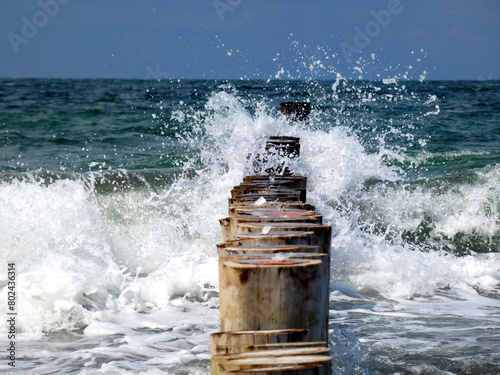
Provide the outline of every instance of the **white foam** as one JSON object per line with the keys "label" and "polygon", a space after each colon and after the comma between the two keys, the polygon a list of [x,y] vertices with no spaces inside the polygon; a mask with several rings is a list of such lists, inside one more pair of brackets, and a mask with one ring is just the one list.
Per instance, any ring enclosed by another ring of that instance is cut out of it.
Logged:
{"label": "white foam", "polygon": [[[177,208],[172,213],[161,211],[161,206],[169,197],[167,192],[158,201],[153,210],[146,196],[133,192],[118,196],[100,197],[100,202],[86,190],[84,181],[59,181],[52,185],[46,186],[29,183],[1,184],[1,237],[6,246],[1,248],[1,257],[15,262],[18,273],[17,288],[22,292],[18,302],[19,322],[17,329],[26,337],[39,337],[50,331],[82,329],[109,316],[109,312],[131,310],[138,314],[136,320],[141,321],[141,314],[167,305],[172,298],[187,297],[203,302],[211,300],[206,296],[205,285],[215,288],[217,284],[217,268],[214,263],[215,245],[220,235],[217,220],[213,218],[212,228],[206,227],[207,219],[199,216],[199,211]],[[186,229],[177,220],[189,220],[199,226]],[[0,331],[5,333],[6,326],[1,324]],[[7,289],[3,287],[2,296],[6,296]],[[143,272],[143,276],[137,277],[137,273]]]}

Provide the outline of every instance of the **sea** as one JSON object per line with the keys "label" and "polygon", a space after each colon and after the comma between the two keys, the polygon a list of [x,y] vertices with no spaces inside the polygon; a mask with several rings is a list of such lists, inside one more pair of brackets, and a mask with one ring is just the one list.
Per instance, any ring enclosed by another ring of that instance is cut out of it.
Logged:
{"label": "sea", "polygon": [[[344,375],[461,375],[500,374],[500,82],[495,80],[455,81],[408,80],[401,77],[350,80],[338,75],[332,79],[204,80],[0,79],[0,374],[144,374],[201,375],[210,373],[209,334],[219,331],[219,288],[216,244],[222,241],[219,219],[227,216],[230,190],[252,171],[252,156],[262,151],[269,136],[282,135],[300,137],[301,155],[293,173],[308,176],[307,199],[332,227],[329,333],[333,374]],[[290,124],[278,110],[282,101],[308,101],[312,108],[309,122]]]}

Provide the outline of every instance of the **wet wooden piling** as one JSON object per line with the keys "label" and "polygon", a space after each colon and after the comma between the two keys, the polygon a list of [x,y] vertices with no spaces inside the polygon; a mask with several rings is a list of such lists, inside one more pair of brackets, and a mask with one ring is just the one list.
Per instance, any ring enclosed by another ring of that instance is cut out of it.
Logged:
{"label": "wet wooden piling", "polygon": [[212,374],[243,374],[320,375],[328,375],[330,357],[328,355],[328,349],[323,342],[304,342],[305,330],[295,330],[269,330],[234,332],[222,332],[211,335],[211,359]]}
{"label": "wet wooden piling", "polygon": [[307,258],[285,257],[277,259],[273,257],[260,258],[250,257],[246,259],[224,261],[221,268],[220,301],[221,331],[229,331],[294,328],[304,328],[308,330],[304,341],[327,341],[329,262],[325,259],[327,254],[315,254],[315,258]]}
{"label": "wet wooden piling", "polygon": [[[230,191],[228,217],[220,220],[224,242],[217,245],[219,258],[221,332],[211,335],[212,374],[302,374],[327,375],[330,370],[330,358],[327,344],[328,331],[331,226],[323,224],[322,215],[306,202],[307,177],[294,174],[291,161],[297,162],[300,155],[300,138],[287,136],[275,136],[269,138],[263,151],[253,163],[255,173],[246,177]],[[310,103],[282,103],[281,109],[290,122],[305,121],[309,117]]]}
{"label": "wet wooden piling", "polygon": [[284,102],[280,104],[280,109],[281,113],[285,115],[288,121],[292,123],[297,122],[308,122],[310,114],[311,108],[310,103],[306,102]]}

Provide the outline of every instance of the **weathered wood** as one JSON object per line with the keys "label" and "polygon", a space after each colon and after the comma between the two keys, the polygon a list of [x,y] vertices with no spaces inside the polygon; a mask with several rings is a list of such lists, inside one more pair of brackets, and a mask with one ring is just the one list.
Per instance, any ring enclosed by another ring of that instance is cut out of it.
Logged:
{"label": "weathered wood", "polygon": [[[305,254],[319,254],[319,249],[317,246],[297,245],[288,245],[284,244],[274,245],[267,243],[267,241],[260,245],[250,244],[246,243],[249,241],[232,241],[223,243],[217,245],[218,253],[219,275],[223,275],[223,263],[228,260],[235,255],[246,256],[239,259],[257,258],[256,257],[270,256],[277,253],[282,253],[301,254],[299,256]],[[307,255],[302,257],[307,258]]]}
{"label": "weathered wood", "polygon": [[[286,343],[296,343],[304,341],[305,334],[307,333],[307,329],[278,329],[280,330],[238,331],[230,331],[214,333],[210,335],[210,341],[211,355],[214,356],[216,355],[246,351],[246,349],[240,349],[258,345]],[[238,350],[227,348],[241,348]]]}
{"label": "weathered wood", "polygon": [[309,211],[299,210],[289,210],[285,211],[275,210],[268,210],[266,211],[254,211],[253,213],[249,213],[238,215],[229,216],[229,227],[230,238],[233,238],[237,232],[237,227],[239,224],[250,223],[261,223],[271,225],[275,223],[301,223],[322,224],[322,215],[318,213]]}
{"label": "weathered wood", "polygon": [[261,173],[283,175],[291,175],[294,173],[288,168],[291,160],[299,157],[300,153],[300,139],[296,137],[280,136],[272,136],[267,140],[264,151],[254,156],[253,166],[253,173]]}
{"label": "weathered wood", "polygon": [[230,216],[236,213],[243,213],[251,211],[257,211],[273,209],[276,210],[295,210],[316,211],[315,206],[307,203],[297,201],[295,202],[266,202],[260,205],[255,205],[255,202],[238,202],[233,204],[229,206],[229,212]]}
{"label": "weathered wood", "polygon": [[231,229],[231,224],[230,219],[231,218],[227,217],[225,218],[219,219],[219,222],[221,226],[222,237],[224,242],[230,241],[234,239],[234,236]]}
{"label": "weathered wood", "polygon": [[311,355],[324,353],[329,352],[329,348],[325,347],[312,347],[307,346],[303,347],[295,347],[277,348],[261,350],[253,350],[244,352],[227,354],[219,355],[216,357],[222,362],[227,362],[232,360],[241,359],[248,359],[262,357],[264,353],[265,357],[281,357],[285,356],[306,355]]}
{"label": "weathered wood", "polygon": [[295,174],[293,170],[297,162],[292,160],[297,158],[300,151],[300,146],[293,148],[287,145],[271,144],[273,145],[266,145],[266,150],[261,154],[256,155],[253,165],[253,174],[259,174],[263,173],[272,175],[291,176]]}
{"label": "weathered wood", "polygon": [[231,191],[231,198],[237,198],[247,194],[253,194],[257,195],[264,194],[276,194],[278,193],[288,195],[294,195],[298,194],[300,198],[300,193],[295,189],[289,189],[281,187],[265,186],[259,186],[245,187],[235,186]]}
{"label": "weathered wood", "polygon": [[306,202],[306,194],[307,177],[303,176],[299,176],[267,175],[253,175],[244,177],[243,182],[244,184],[255,183],[270,182],[268,183],[277,182],[284,182],[291,183],[294,188],[301,193],[300,201]]}
{"label": "weathered wood", "polygon": [[300,144],[300,139],[299,137],[287,136],[270,136],[267,141],[267,143],[271,143],[277,141],[281,141],[288,142],[294,144]]}
{"label": "weathered wood", "polygon": [[240,250],[232,250],[233,248],[223,248],[219,249],[219,256],[218,260],[219,268],[219,275],[224,275],[225,273],[224,266],[225,262],[238,262],[252,260],[258,261],[263,263],[268,262],[266,263],[292,262],[297,259],[302,260],[320,260],[326,263],[326,267],[328,268],[328,273],[327,277],[329,278],[329,263],[330,263],[328,254],[320,253],[317,251],[317,247],[304,247],[301,249],[310,250],[316,250],[312,252],[290,252],[282,251],[270,253],[263,251],[261,252],[244,250],[243,254]]}
{"label": "weathered wood", "polygon": [[295,175],[291,176],[275,175],[265,174],[267,175],[251,175],[243,177],[243,183],[247,183],[265,181],[292,181],[295,188],[307,188],[307,176],[301,176]]}
{"label": "weathered wood", "polygon": [[238,185],[233,188],[235,189],[240,189],[259,188],[263,188],[267,187],[272,188],[290,188],[295,189],[295,184],[293,180],[287,180],[281,179],[283,180],[273,180],[275,181],[267,180],[259,180],[248,182],[243,182]]}
{"label": "weathered wood", "polygon": [[[288,342],[272,343],[249,345],[235,345],[222,347],[218,345],[216,355],[233,354],[246,352],[253,351],[260,351],[281,349],[302,348],[316,347],[327,348],[328,346],[326,342],[309,342],[301,341],[299,342]],[[261,331],[254,331],[257,332],[263,332]]]}
{"label": "weathered wood", "polygon": [[280,103],[280,109],[281,113],[285,115],[286,119],[291,123],[302,122],[308,122],[310,114],[311,108],[311,103],[307,102],[293,102],[289,101]]}
{"label": "weathered wood", "polygon": [[224,372],[224,375],[230,375],[228,374],[237,375],[296,375],[318,375],[329,374],[328,369],[327,371],[323,370],[319,364],[307,364],[305,365],[284,366],[274,367],[269,367],[254,369],[240,370],[238,371]]}
{"label": "weathered wood", "polygon": [[307,224],[322,224],[322,216],[314,212],[299,211],[295,212],[291,211],[285,212],[276,212],[276,214],[272,211],[265,211],[255,215],[236,215],[225,218],[219,220],[224,241],[230,241],[235,239],[239,233],[252,232],[257,230],[246,229],[246,227],[238,228],[239,225],[250,224],[263,224],[273,226],[281,224],[296,224],[300,225]]}
{"label": "weathered wood", "polygon": [[[328,329],[331,227],[322,224],[322,217],[312,205],[305,203],[307,177],[297,176],[291,170],[300,154],[300,141],[298,137],[274,136],[267,140],[264,152],[256,156],[253,162],[255,173],[267,173],[263,175],[246,176],[241,184],[233,187],[229,201],[229,217],[220,220],[224,242],[217,245],[219,258],[221,333],[211,335],[212,375],[235,374],[326,375],[330,373],[330,358],[327,343]],[[281,109],[290,122],[307,121],[310,110],[310,103],[282,103]]]}
{"label": "weathered wood", "polygon": [[247,218],[259,218],[263,220],[291,220],[298,221],[303,220],[307,222],[315,222],[320,223],[322,220],[322,215],[315,211],[311,211],[302,209],[286,208],[275,208],[270,207],[266,208],[261,208],[241,210],[236,214],[231,216],[242,219]]}
{"label": "weathered wood", "polygon": [[267,201],[282,202],[293,201],[298,202],[300,198],[300,192],[296,191],[284,192],[280,192],[268,191],[270,192],[254,193],[242,194],[235,198],[229,198],[229,205],[232,205],[236,203],[247,203],[247,204],[255,202],[261,198],[265,199]]}
{"label": "weathered wood", "polygon": [[250,233],[241,235],[241,238],[217,244],[217,248],[225,248],[233,246],[258,246],[265,245],[271,247],[277,245],[304,246],[317,246],[311,244],[314,232],[296,231],[285,231],[283,232],[272,232],[271,234],[265,235],[258,233]]}
{"label": "weathered wood", "polygon": [[308,330],[305,341],[327,341],[329,266],[328,256],[324,254],[324,260],[308,260],[294,259],[283,263],[269,264],[259,264],[258,260],[239,261],[235,262],[229,261],[224,262],[221,268],[220,283],[220,301],[221,327],[222,331],[300,328],[304,328]]}
{"label": "weathered wood", "polygon": [[[236,358],[226,357],[216,357],[212,359],[212,375],[225,374],[243,374],[247,373],[251,374],[256,372],[262,374],[290,373],[298,375],[306,374],[327,375],[329,370],[330,356],[324,354],[329,350],[327,348],[316,350],[312,353],[307,348],[294,350],[284,349],[277,351],[274,356],[269,356],[269,351],[259,352],[248,352],[240,354]],[[317,370],[312,372],[308,371],[304,372],[302,370],[315,368]],[[300,354],[301,350],[305,354]]]}
{"label": "weathered wood", "polygon": [[285,244],[308,245],[317,245],[317,241],[315,233],[313,231],[293,230],[289,231],[275,231],[268,233],[256,232],[240,233],[235,236],[235,240],[243,240],[248,242],[246,243],[259,244],[265,243],[276,244]]}
{"label": "weathered wood", "polygon": [[224,275],[224,262],[237,262],[253,260],[254,261],[258,261],[262,263],[285,263],[292,262],[297,259],[302,260],[320,260],[329,263],[329,260],[326,254],[318,253],[289,253],[283,252],[270,254],[268,253],[260,253],[252,252],[254,253],[237,254],[231,253],[227,253],[219,256],[219,273]]}
{"label": "weathered wood", "polygon": [[[212,375],[241,373],[256,374],[296,374],[307,374],[324,375],[329,374],[330,357],[326,355],[329,351],[326,341],[304,342],[304,336],[308,332],[304,329],[288,330],[236,331],[215,333],[210,335],[210,345],[212,361]],[[307,369],[316,369],[312,372],[304,371]],[[309,359],[305,360],[306,355]]]}
{"label": "weathered wood", "polygon": [[309,253],[299,252],[295,253],[291,252],[265,253],[258,253],[256,252],[239,254],[237,253],[231,253],[229,250],[225,255],[221,255],[220,262],[222,264],[226,261],[238,262],[239,261],[251,259],[256,260],[272,262],[278,259],[285,261],[285,262],[289,260],[292,261],[295,259],[307,260],[314,259],[319,259],[321,260],[328,255],[321,253]]}
{"label": "weathered wood", "polygon": [[266,143],[265,149],[267,153],[289,158],[298,158],[300,155],[300,147],[299,138],[294,137],[278,136],[271,136]]}
{"label": "weathered wood", "polygon": [[263,196],[267,200],[273,200],[273,196],[280,197],[290,197],[289,201],[298,201],[300,197],[300,192],[294,189],[268,189],[264,188],[262,189],[256,189],[244,191],[232,189],[231,192],[231,198],[238,198],[242,199],[249,200],[248,196],[251,196],[250,200],[253,199],[258,199]]}
{"label": "weathered wood", "polygon": [[332,227],[328,225],[304,223],[296,223],[276,222],[271,224],[267,223],[242,223],[238,224],[234,233],[233,234],[235,238],[245,238],[241,236],[249,233],[264,234],[271,234],[274,232],[301,231],[301,230],[315,233],[312,240],[311,245],[319,245],[322,252],[330,254]]}
{"label": "weathered wood", "polygon": [[[218,247],[219,256],[224,256],[232,254],[272,254],[281,252],[290,253],[308,253],[315,254],[319,253],[319,246],[295,245],[289,245],[285,244],[279,245],[273,245],[266,243],[259,245],[243,245],[239,244],[233,245],[229,242],[224,246]],[[237,243],[240,241],[233,241]]]}
{"label": "weathered wood", "polygon": [[318,212],[309,210],[302,209],[298,209],[291,207],[276,207],[268,206],[270,207],[237,208],[230,210],[230,216],[243,217],[252,217],[250,216],[266,218],[279,217],[283,216],[286,217],[309,217],[313,216],[317,217],[320,222],[322,220],[322,216]]}

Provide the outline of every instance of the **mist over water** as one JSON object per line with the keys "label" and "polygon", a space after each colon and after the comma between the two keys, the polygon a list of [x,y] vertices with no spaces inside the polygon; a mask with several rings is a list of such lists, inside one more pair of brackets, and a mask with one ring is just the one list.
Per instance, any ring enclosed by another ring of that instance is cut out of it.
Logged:
{"label": "mist over water", "polygon": [[[15,262],[18,273],[18,368],[28,373],[88,373],[203,374],[209,372],[209,334],[219,330],[217,257],[215,244],[222,241],[218,219],[226,216],[229,191],[252,169],[250,156],[261,152],[269,135],[300,136],[301,162],[291,168],[308,177],[308,199],[333,227],[330,317],[330,339],[336,374],[492,374],[500,372],[500,288],[499,224],[500,215],[499,120],[500,88],[497,82],[348,81],[338,76],[336,81],[87,81],[27,80],[3,82],[0,99],[0,244],[0,258]],[[289,126],[279,114],[279,102],[286,100],[310,100],[314,109],[308,126]],[[6,272],[0,275],[1,301],[6,301]],[[6,338],[7,325],[0,325],[0,342]],[[0,370],[9,370],[5,362],[0,362]],[[6,320],[3,302],[0,315]]]}

